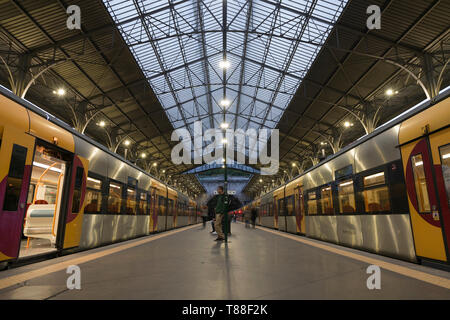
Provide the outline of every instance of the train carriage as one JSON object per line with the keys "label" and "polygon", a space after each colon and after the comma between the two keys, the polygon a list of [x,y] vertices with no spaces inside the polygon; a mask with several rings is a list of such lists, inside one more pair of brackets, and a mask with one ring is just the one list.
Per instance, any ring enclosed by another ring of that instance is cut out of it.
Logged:
{"label": "train carriage", "polygon": [[419,261],[436,262],[449,264],[450,228],[450,100],[450,88],[431,101],[424,101],[346,147],[277,189],[261,196],[260,200],[260,225],[364,250],[415,262]]}
{"label": "train carriage", "polygon": [[[168,230],[177,227],[178,217],[184,216],[184,208],[190,199],[185,195],[167,186],[116,154],[89,138],[78,133],[69,126],[36,106],[14,95],[7,89],[0,87],[0,179],[0,263],[11,262],[21,258],[45,254],[58,254],[67,249],[85,249],[138,237],[155,232]],[[188,225],[187,219],[183,219],[180,225]],[[182,205],[178,205],[178,198],[182,198]]]}

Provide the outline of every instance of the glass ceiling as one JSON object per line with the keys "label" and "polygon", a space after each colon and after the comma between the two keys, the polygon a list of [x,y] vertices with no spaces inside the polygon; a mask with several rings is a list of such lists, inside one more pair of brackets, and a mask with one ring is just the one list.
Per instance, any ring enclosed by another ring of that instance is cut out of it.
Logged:
{"label": "glass ceiling", "polygon": [[[193,134],[193,123],[200,119],[205,129],[214,127],[219,128],[224,118],[221,102],[225,96],[230,103],[225,112],[226,121],[231,129],[266,128],[275,128],[281,117],[345,6],[348,0],[177,0],[103,0],[120,31],[157,96],[174,128],[187,127]],[[220,65],[225,53],[230,66],[224,70]]]}

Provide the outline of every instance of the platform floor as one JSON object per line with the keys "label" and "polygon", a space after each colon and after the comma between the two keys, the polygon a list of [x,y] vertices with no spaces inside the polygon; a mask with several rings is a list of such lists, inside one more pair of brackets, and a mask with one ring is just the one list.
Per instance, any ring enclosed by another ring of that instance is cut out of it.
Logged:
{"label": "platform floor", "polygon": [[[205,229],[197,225],[99,248],[0,272],[0,299],[197,299],[284,299],[450,299],[450,273],[435,269],[300,237],[262,228],[248,229],[239,223],[232,223],[232,234],[228,244],[214,242],[215,235],[210,234],[210,225]],[[365,271],[370,264],[381,265],[381,290],[368,290],[366,283],[369,276]],[[65,269],[70,265],[78,265],[81,269],[81,290],[68,290],[66,284],[68,276]]]}

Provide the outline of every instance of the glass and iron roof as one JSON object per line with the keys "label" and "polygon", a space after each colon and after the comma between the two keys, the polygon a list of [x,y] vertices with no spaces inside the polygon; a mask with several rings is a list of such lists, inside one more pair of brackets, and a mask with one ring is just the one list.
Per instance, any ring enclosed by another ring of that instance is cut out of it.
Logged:
{"label": "glass and iron roof", "polygon": [[[103,0],[114,21],[152,87],[174,128],[187,127],[192,134],[194,121],[201,120],[204,128],[219,128],[224,119],[233,129],[264,128],[275,128],[277,124],[345,6],[348,0],[182,0]],[[223,99],[229,102],[224,114]],[[221,64],[224,60],[230,65],[225,68]]]}

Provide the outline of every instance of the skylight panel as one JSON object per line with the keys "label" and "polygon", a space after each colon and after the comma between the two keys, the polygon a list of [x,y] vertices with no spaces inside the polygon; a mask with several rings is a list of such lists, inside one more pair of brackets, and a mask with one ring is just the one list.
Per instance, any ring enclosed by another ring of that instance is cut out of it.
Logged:
{"label": "skylight panel", "polygon": [[[317,55],[348,0],[282,0],[252,1],[252,7],[246,0],[228,0],[227,5],[227,56],[230,66],[226,71],[225,95],[232,103],[227,109],[227,121],[243,128],[275,127]],[[175,128],[186,126],[183,117],[191,119],[201,118],[206,128],[213,118],[216,128],[223,118],[223,109],[219,104],[224,94],[223,71],[219,65],[223,54],[222,1],[183,1],[151,0],[128,1],[122,0],[104,0],[105,5],[134,56]],[[215,115],[209,116],[210,109]],[[181,115],[179,107],[184,111]]]}

